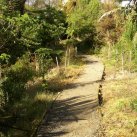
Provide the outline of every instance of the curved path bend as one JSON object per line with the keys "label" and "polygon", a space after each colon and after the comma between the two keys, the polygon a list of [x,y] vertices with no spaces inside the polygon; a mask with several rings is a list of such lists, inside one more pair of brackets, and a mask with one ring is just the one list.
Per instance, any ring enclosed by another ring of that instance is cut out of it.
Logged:
{"label": "curved path bend", "polygon": [[43,121],[38,131],[37,136],[38,137],[97,137],[96,133],[99,128],[100,121],[99,116],[99,114],[97,110],[98,106],[98,101],[97,97],[98,97],[99,82],[102,78],[103,70],[104,72],[104,67],[102,63],[95,57],[93,56],[87,55],[82,57],[85,59],[86,63],[83,73],[80,75],[78,79],[77,79],[62,92],[56,101],[47,119],[43,120]]}

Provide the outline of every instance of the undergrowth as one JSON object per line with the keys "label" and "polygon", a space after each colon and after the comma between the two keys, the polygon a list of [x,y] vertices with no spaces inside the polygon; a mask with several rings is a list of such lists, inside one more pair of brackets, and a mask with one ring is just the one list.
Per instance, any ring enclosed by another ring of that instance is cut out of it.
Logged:
{"label": "undergrowth", "polygon": [[101,131],[105,136],[106,137],[136,137],[137,133],[137,108],[137,78],[135,77],[129,78],[122,75],[119,79],[118,77],[112,78],[108,78],[112,75],[117,72],[114,67],[112,62],[107,60],[105,57],[105,59],[103,60],[105,64],[106,68],[106,80],[103,84],[103,90],[104,104],[102,108],[103,115],[102,122],[102,131]]}
{"label": "undergrowth", "polygon": [[39,125],[44,115],[47,115],[48,111],[49,110],[51,106],[53,101],[54,101],[58,94],[57,93],[61,91],[78,76],[81,72],[83,67],[81,66],[85,63],[78,58],[71,62],[71,65],[66,68],[62,67],[58,68],[55,68],[49,71],[48,75],[45,76],[45,81],[42,80],[42,78],[35,78],[34,81],[29,81],[27,85],[26,86],[27,89],[24,94],[22,98],[11,106],[9,105],[7,113],[3,111],[1,115],[0,120],[2,119],[3,123],[5,124],[2,128],[0,133],[0,137],[6,137],[4,136],[15,137],[29,137],[35,133],[36,129]]}

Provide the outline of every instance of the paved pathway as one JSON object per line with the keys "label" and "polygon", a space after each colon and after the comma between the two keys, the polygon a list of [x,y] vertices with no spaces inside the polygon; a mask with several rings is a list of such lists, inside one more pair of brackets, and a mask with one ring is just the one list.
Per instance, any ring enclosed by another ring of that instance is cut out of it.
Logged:
{"label": "paved pathway", "polygon": [[97,109],[98,105],[97,94],[98,96],[99,81],[101,80],[104,68],[103,64],[98,61],[98,59],[92,56],[84,56],[85,59],[87,64],[86,63],[85,68],[82,75],[70,85],[68,89],[64,90],[60,95],[55,103],[55,104],[48,117],[48,121],[44,120],[37,134],[37,137],[97,137],[96,133],[99,127],[99,115]]}

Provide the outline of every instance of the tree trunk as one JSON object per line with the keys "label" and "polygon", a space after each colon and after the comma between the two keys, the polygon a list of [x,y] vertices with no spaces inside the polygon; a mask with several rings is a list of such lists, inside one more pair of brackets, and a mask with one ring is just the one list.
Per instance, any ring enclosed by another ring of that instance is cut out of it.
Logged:
{"label": "tree trunk", "polygon": [[2,71],[1,62],[0,64],[0,83],[1,81],[2,75]]}
{"label": "tree trunk", "polygon": [[9,10],[9,12],[20,11],[20,14],[23,15],[24,13],[25,8],[25,4],[26,0],[13,0],[15,1],[11,0],[6,0]]}
{"label": "tree trunk", "polygon": [[68,52],[68,48],[66,49],[65,58],[65,70],[67,66],[67,62]]}
{"label": "tree trunk", "polygon": [[68,53],[68,65],[67,66],[71,65],[70,64],[70,57],[71,59],[70,54],[70,48],[69,46]]}
{"label": "tree trunk", "polygon": [[59,63],[57,55],[56,58],[56,62],[58,70],[58,73],[60,69],[59,68]]}
{"label": "tree trunk", "polygon": [[40,73],[39,72],[39,65],[36,54],[35,55],[35,68],[36,72]]}
{"label": "tree trunk", "polygon": [[132,58],[132,51],[129,51],[129,74],[131,72],[131,68]]}
{"label": "tree trunk", "polygon": [[115,67],[114,78],[116,77],[117,68],[118,58],[118,50],[116,50],[115,53],[115,58],[116,62],[115,63]]}
{"label": "tree trunk", "polygon": [[77,56],[77,47],[75,47],[75,56]]}
{"label": "tree trunk", "polygon": [[26,0],[22,0],[20,4],[20,14],[23,15],[24,13],[25,8],[25,4]]}

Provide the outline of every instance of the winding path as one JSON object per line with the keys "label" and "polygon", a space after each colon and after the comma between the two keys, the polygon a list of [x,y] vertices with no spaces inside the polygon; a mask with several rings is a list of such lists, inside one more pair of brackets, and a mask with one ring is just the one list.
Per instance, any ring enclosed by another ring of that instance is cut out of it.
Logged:
{"label": "winding path", "polygon": [[52,110],[48,117],[48,121],[44,120],[41,126],[38,131],[37,136],[38,137],[97,137],[96,133],[99,127],[100,120],[99,119],[99,114],[97,110],[98,106],[98,102],[97,98],[99,85],[99,81],[101,80],[104,69],[104,68],[103,64],[99,62],[97,58],[92,56],[87,55],[85,56],[84,56],[86,63],[85,68],[83,72],[84,73],[79,76],[79,78],[74,81],[72,85],[69,85],[68,89],[65,89],[60,95],[56,101]]}

